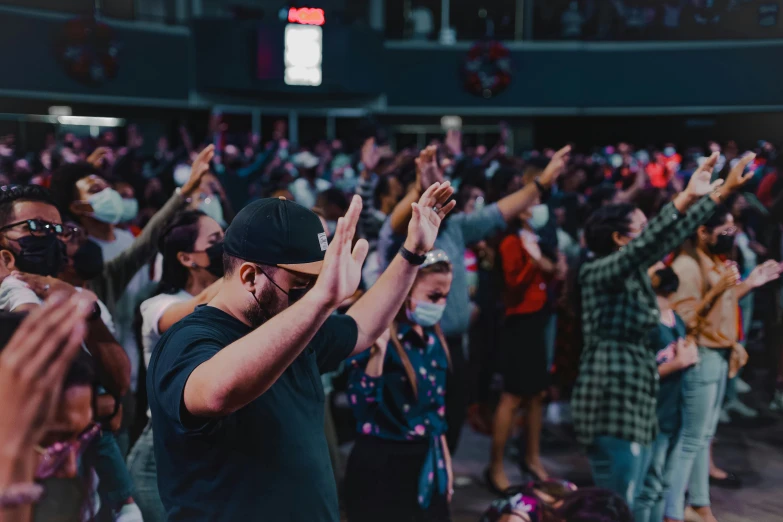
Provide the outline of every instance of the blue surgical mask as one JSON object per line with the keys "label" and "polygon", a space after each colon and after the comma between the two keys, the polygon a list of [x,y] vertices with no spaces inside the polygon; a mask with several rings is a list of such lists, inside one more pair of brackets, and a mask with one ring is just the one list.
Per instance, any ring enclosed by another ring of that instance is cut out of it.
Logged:
{"label": "blue surgical mask", "polygon": [[137,217],[138,211],[138,201],[134,198],[123,198],[122,202],[123,204],[123,210],[121,218],[121,222],[127,222],[131,221]]}
{"label": "blue surgical mask", "polygon": [[121,221],[123,213],[123,198],[118,192],[111,188],[107,188],[99,192],[91,195],[87,200],[93,209],[93,217],[99,221],[109,224],[116,224]]}
{"label": "blue surgical mask", "polygon": [[675,155],[676,153],[676,149],[675,151],[674,147],[666,147],[663,152],[666,157],[671,157]]}
{"label": "blue surgical mask", "polygon": [[198,209],[214,220],[223,227],[225,227],[222,205],[219,199],[213,196],[212,197],[208,197],[201,202]]}
{"label": "blue surgical mask", "polygon": [[480,196],[476,198],[474,206],[474,212],[477,212],[482,210],[485,206],[485,199]]}
{"label": "blue surgical mask", "polygon": [[414,301],[415,307],[413,311],[408,310],[407,314],[409,319],[420,326],[429,327],[436,325],[441,319],[445,310],[445,305],[441,305],[424,301]]}
{"label": "blue surgical mask", "polygon": [[528,222],[533,229],[538,230],[542,228],[546,225],[549,220],[549,209],[548,205],[544,204],[540,204],[531,208],[531,213],[532,215]]}

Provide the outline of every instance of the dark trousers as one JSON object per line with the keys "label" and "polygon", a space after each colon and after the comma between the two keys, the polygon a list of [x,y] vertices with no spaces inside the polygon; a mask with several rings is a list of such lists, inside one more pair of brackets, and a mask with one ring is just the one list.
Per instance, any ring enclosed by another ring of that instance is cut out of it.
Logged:
{"label": "dark trousers", "polygon": [[448,426],[446,437],[448,446],[452,456],[456,453],[462,428],[466,418],[467,412],[467,364],[462,347],[462,336],[446,337],[451,357],[452,369],[447,375],[446,392],[445,400],[446,404],[446,418]]}
{"label": "dark trousers", "polygon": [[359,436],[347,463],[344,491],[344,502],[348,522],[450,522],[449,506],[445,497],[435,492],[428,508],[424,510],[418,505],[418,490],[419,476],[429,448],[429,442],[411,441],[391,441],[369,436]]}

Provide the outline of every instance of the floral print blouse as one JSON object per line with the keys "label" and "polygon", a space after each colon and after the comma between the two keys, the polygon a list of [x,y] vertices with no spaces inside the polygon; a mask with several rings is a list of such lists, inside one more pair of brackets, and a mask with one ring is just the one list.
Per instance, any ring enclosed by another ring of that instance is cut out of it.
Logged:
{"label": "floral print blouse", "polygon": [[398,330],[398,339],[405,350],[416,373],[418,393],[415,397],[401,360],[390,341],[383,364],[383,374],[379,377],[370,377],[364,372],[371,354],[369,349],[351,360],[348,390],[348,398],[357,420],[357,429],[360,434],[398,441],[429,441],[430,448],[420,474],[418,503],[426,510],[436,489],[440,495],[445,495],[448,479],[441,439],[447,428],[445,417],[445,391],[448,359],[434,328],[424,328],[424,338],[420,337],[410,325],[400,323]]}

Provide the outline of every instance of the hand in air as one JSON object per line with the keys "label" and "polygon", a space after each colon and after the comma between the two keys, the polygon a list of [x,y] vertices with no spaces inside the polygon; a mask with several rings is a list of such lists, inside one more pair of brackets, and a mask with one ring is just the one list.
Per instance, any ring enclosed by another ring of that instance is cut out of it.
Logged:
{"label": "hand in air", "polygon": [[424,254],[432,249],[438,233],[439,228],[444,218],[457,205],[455,200],[448,202],[454,191],[449,182],[435,183],[424,192],[418,202],[412,204],[412,216],[408,226],[408,235],[404,244],[406,249],[417,254]]}

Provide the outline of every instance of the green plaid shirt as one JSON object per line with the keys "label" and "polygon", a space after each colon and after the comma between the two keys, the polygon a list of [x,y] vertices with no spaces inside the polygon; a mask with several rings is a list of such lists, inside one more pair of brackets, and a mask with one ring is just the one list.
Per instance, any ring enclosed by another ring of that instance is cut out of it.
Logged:
{"label": "green plaid shirt", "polygon": [[659,321],[659,308],[646,270],[681,244],[715,211],[716,205],[710,197],[703,197],[683,215],[671,203],[665,206],[657,216],[650,220],[644,232],[622,249],[605,257],[586,262],[580,270],[579,277],[581,287],[584,348],[581,357],[579,374],[572,398],[572,413],[578,440],[588,446],[597,436],[610,436],[644,444],[650,444],[657,433],[656,404],[658,375],[654,348],[647,344],[648,333]]}

